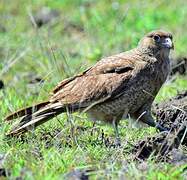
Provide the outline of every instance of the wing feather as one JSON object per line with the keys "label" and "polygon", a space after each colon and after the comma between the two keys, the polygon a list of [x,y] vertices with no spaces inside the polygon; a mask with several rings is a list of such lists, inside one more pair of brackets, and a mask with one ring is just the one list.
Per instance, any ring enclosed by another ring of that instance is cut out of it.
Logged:
{"label": "wing feather", "polygon": [[132,76],[134,69],[134,62],[129,59],[119,58],[119,56],[114,56],[99,62],[94,66],[83,73],[79,75],[69,79],[62,81],[60,85],[55,88],[54,93],[49,102],[57,102],[59,101],[64,104],[79,104],[80,108],[89,106],[94,103],[98,104],[115,96],[116,96],[118,92],[125,88]]}

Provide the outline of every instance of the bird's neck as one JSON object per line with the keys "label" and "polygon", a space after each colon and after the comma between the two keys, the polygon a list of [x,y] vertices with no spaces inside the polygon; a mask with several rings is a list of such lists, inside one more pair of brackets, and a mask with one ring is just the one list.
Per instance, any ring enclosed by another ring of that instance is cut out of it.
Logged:
{"label": "bird's neck", "polygon": [[159,51],[160,52],[156,54],[156,58],[158,55],[159,58],[164,59],[168,59],[169,57],[170,49],[162,49]]}
{"label": "bird's neck", "polygon": [[147,47],[141,47],[143,46],[139,47],[138,45],[137,49],[140,53],[154,57],[156,57],[156,59],[161,59],[159,60],[168,59],[169,57],[170,49],[162,49]]}

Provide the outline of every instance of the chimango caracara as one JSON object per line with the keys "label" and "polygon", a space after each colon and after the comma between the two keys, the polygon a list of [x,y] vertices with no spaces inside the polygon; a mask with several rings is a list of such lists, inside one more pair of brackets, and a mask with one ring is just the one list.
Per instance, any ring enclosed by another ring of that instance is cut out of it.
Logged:
{"label": "chimango caracara", "polygon": [[13,129],[9,133],[9,135],[18,135],[31,129],[68,110],[71,113],[78,111],[87,113],[92,120],[99,120],[110,123],[114,126],[117,138],[118,134],[117,126],[120,120],[128,115],[132,118],[147,124],[160,130],[166,130],[158,124],[156,124],[151,114],[151,106],[156,95],[168,76],[170,68],[169,54],[171,49],[173,49],[172,35],[169,33],[161,30],[157,30],[149,33],[141,39],[137,47],[129,51],[101,59],[101,60],[81,74],[75,76],[64,80],[57,85],[53,92],[52,96],[46,101],[20,110],[6,117],[7,121],[16,118],[21,118],[20,123]]}

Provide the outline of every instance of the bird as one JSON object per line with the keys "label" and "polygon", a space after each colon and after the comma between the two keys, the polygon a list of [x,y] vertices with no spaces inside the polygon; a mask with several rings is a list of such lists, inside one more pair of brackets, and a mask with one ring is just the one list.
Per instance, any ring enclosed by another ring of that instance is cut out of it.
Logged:
{"label": "bird", "polygon": [[9,136],[18,136],[38,126],[62,113],[68,112],[72,113],[76,112],[87,113],[89,118],[95,121],[101,121],[112,125],[115,131],[116,141],[120,144],[118,125],[121,119],[124,119],[130,116],[133,119],[139,121],[156,128],[161,131],[165,131],[166,129],[157,123],[154,119],[151,113],[151,106],[157,94],[164,83],[165,82],[170,71],[170,57],[169,59],[170,50],[174,49],[174,45],[172,35],[171,33],[163,30],[154,30],[143,36],[138,43],[136,47],[128,51],[123,52],[107,57],[103,58],[94,65],[83,72],[72,77],[62,80],[53,90],[48,100],[22,109],[8,115],[4,120],[9,121],[17,118],[21,118],[19,123],[6,134]]}

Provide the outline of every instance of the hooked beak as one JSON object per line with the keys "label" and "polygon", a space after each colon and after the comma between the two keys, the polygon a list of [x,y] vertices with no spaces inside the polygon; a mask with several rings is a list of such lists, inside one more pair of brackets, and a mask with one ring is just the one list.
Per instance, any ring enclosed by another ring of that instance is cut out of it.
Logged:
{"label": "hooked beak", "polygon": [[164,48],[173,49],[174,49],[174,46],[172,40],[169,38],[165,38],[165,40],[162,44]]}

